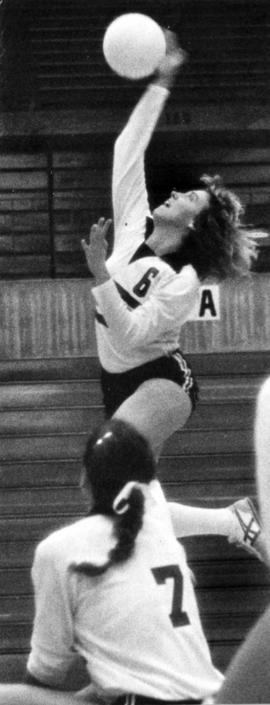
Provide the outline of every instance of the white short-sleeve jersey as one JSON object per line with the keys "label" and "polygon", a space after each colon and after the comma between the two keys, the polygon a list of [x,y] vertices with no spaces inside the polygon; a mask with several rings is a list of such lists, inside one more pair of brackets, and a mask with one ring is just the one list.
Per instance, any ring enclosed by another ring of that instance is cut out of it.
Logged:
{"label": "white short-sleeve jersey", "polygon": [[134,693],[165,700],[202,699],[216,692],[221,686],[222,676],[213,666],[199,616],[190,573],[183,548],[175,538],[166,501],[158,482],[154,481],[145,487],[145,510],[143,526],[137,537],[135,551],[130,559],[109,568],[105,573],[93,578],[71,571],[71,565],[86,561],[102,564],[115,541],[110,520],[100,515],[90,516],[54,533],[38,545],[33,566],[33,578],[35,590],[36,610],[28,669],[40,681],[53,685],[60,684],[76,651],[85,659],[95,694],[109,700],[123,693]]}
{"label": "white short-sleeve jersey", "polygon": [[168,94],[165,88],[153,84],[149,86],[134,110],[127,124],[115,142],[112,186],[114,225],[114,246],[112,254],[106,263],[111,279],[103,284],[92,288],[92,292],[96,302],[96,332],[99,358],[103,367],[109,372],[120,373],[173,351],[178,347],[180,328],[187,319],[197,300],[199,288],[199,280],[196,272],[191,265],[184,266],[178,274],[165,260],[155,255],[145,243],[146,220],[150,213],[145,181],[144,157],[145,151]]}

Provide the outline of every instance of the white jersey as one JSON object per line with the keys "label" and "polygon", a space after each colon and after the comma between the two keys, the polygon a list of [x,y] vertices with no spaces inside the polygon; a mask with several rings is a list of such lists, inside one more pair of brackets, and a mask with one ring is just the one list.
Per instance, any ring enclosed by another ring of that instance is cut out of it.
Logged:
{"label": "white jersey", "polygon": [[36,610],[28,669],[36,679],[53,686],[60,684],[77,651],[85,660],[93,688],[93,696],[100,697],[107,701],[125,693],[133,693],[166,700],[202,699],[219,690],[223,679],[212,663],[207,643],[202,630],[190,574],[183,547],[178,542],[173,532],[168,506],[158,481],[143,486],[145,495],[145,510],[143,526],[137,537],[134,554],[125,562],[113,565],[103,574],[96,577],[88,577],[70,570],[71,565],[85,561],[102,565],[115,542],[110,519],[97,515],[87,517],[54,533],[38,545],[35,556],[32,574],[35,588]]}
{"label": "white jersey", "polygon": [[152,252],[145,242],[146,218],[150,216],[148,198],[145,183],[144,154],[168,94],[165,88],[152,84],[148,88],[135,108],[126,126],[116,141],[114,150],[113,181],[114,243],[113,253],[106,263],[110,276],[110,280],[92,289],[96,304],[96,332],[99,357],[102,365],[108,372],[119,373],[140,365],[176,350],[179,344],[179,334],[181,326],[187,319],[197,300],[199,288],[199,280],[196,272],[191,265],[183,267],[180,273],[176,273],[170,265]]}

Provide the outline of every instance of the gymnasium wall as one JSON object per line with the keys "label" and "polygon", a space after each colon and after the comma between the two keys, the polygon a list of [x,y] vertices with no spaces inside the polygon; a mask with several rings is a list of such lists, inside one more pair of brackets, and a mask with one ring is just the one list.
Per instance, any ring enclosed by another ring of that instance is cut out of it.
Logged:
{"label": "gymnasium wall", "polygon": [[[0,360],[40,359],[97,356],[94,329],[94,313],[91,289],[93,283],[91,279],[53,280],[33,280],[3,281],[0,290],[0,311],[1,323]],[[180,347],[187,353],[205,353],[263,351],[270,351],[270,324],[269,309],[270,287],[269,274],[254,274],[251,278],[234,284],[226,283],[218,286],[218,303],[215,292],[202,311],[201,319],[189,321],[183,326],[180,337]]]}

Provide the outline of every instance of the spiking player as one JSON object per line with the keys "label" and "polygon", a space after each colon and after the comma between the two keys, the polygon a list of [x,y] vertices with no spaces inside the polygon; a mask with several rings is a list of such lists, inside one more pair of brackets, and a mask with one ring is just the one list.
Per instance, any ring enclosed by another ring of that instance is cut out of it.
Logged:
{"label": "spiking player", "polygon": [[[101,381],[106,412],[132,424],[146,437],[157,459],[166,439],[185,424],[196,403],[197,388],[193,373],[179,348],[179,331],[196,302],[201,281],[208,276],[215,276],[218,280],[248,271],[254,252],[254,241],[241,224],[242,207],[237,197],[222,186],[218,178],[204,177],[202,189],[181,193],[174,189],[166,201],[150,213],[145,182],[144,155],[155,126],[163,108],[176,75],[185,58],[173,34],[167,33],[167,55],[161,63],[154,79],[139,102],[115,144],[113,174],[114,250],[106,261],[106,237],[111,221],[101,218],[91,229],[89,242],[82,243],[89,268],[96,281],[92,290],[96,304],[96,329],[98,352],[102,368]],[[239,520],[239,541],[251,549],[257,547],[260,530],[252,504],[248,500],[240,501],[234,512]],[[208,517],[183,506],[183,525],[188,534],[205,533]],[[209,521],[212,526],[212,514]]]}
{"label": "spiking player", "polygon": [[144,156],[153,131],[169,95],[169,90],[184,59],[183,53],[178,46],[175,36],[171,32],[167,35],[167,52],[158,69],[156,76],[140,100],[115,143],[112,186],[114,229],[114,246],[112,254],[106,262],[106,235],[111,222],[101,218],[91,229],[89,242],[82,242],[88,266],[95,279],[95,285],[92,290],[96,305],[96,331],[99,356],[102,368],[101,378],[105,407],[109,416],[114,413],[135,425],[147,438],[156,457],[169,436],[184,425],[196,402],[196,384],[190,367],[179,349],[179,331],[197,301],[200,284],[209,275],[219,280],[248,272],[254,253],[254,240],[241,224],[242,207],[236,195],[222,186],[218,178],[204,177],[201,189],[182,193],[174,189],[164,203],[150,213],[145,181]]}

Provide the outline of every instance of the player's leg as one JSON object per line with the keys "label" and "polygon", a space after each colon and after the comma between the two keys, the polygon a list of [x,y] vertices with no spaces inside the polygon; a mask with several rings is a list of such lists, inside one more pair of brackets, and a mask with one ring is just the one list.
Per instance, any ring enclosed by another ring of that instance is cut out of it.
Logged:
{"label": "player's leg", "polygon": [[249,634],[246,640],[232,661],[225,676],[225,680],[223,685],[215,700],[215,703],[270,703],[270,671],[269,667],[270,659],[270,609],[269,607]]}
{"label": "player's leg", "polygon": [[257,402],[255,425],[255,440],[256,462],[256,468],[258,491],[260,504],[260,508],[266,539],[269,561],[270,563],[270,376],[262,385],[258,395]]}
{"label": "player's leg", "polygon": [[63,692],[49,688],[42,688],[35,686],[24,684],[2,684],[0,687],[0,705],[78,705],[83,702],[83,701],[78,694],[67,692]]}
{"label": "player's leg", "polygon": [[192,404],[188,393],[177,383],[164,378],[154,378],[143,382],[133,394],[124,401],[114,414],[114,417],[121,419],[131,424],[147,439],[149,443],[155,458],[158,459],[166,440],[176,431],[184,426],[192,410]]}
{"label": "player's leg", "polygon": [[246,497],[224,508],[214,508],[196,507],[173,502],[169,503],[170,510],[175,533],[180,538],[198,535],[220,535],[226,537],[229,542],[238,546],[244,549],[262,561],[267,563],[267,555],[264,535],[261,526],[260,519],[254,506],[250,498]]}

